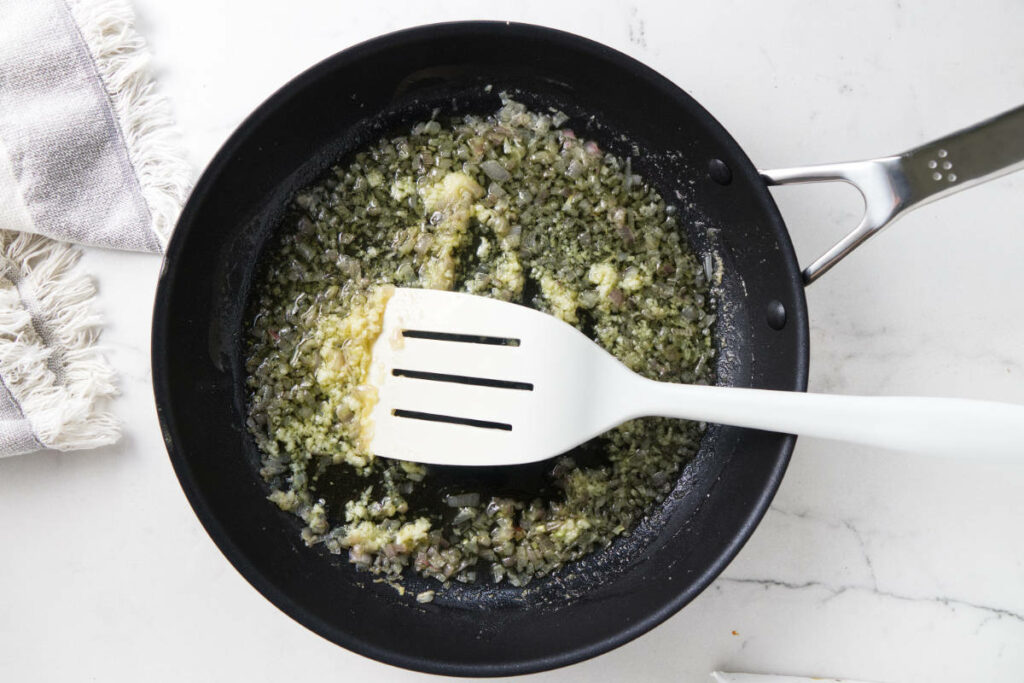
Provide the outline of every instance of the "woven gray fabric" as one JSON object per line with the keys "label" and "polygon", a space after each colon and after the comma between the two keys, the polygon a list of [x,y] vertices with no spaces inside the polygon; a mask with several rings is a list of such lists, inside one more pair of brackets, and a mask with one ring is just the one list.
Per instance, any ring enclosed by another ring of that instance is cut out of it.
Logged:
{"label": "woven gray fabric", "polygon": [[7,455],[14,455],[26,453],[38,450],[44,446],[35,438],[31,425],[22,413],[19,405],[12,397],[5,384],[0,381],[0,454]]}
{"label": "woven gray fabric", "polygon": [[160,245],[151,229],[152,221],[112,107],[83,38],[63,0],[0,0],[0,138],[8,156],[10,171],[32,224],[28,226],[2,226],[78,243],[141,251],[160,252]]}

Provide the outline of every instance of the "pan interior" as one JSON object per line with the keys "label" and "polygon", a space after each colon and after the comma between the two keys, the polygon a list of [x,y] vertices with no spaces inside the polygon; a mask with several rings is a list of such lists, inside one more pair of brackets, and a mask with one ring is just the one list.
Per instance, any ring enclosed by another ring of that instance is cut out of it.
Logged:
{"label": "pan interior", "polygon": [[[403,134],[415,123],[434,118],[441,120],[468,114],[486,115],[498,111],[501,92],[535,111],[560,110],[571,117],[564,125],[622,158],[630,157],[637,172],[656,185],[663,197],[679,209],[687,240],[698,256],[707,253],[721,259],[713,227],[692,198],[691,183],[700,177],[681,154],[649,149],[630,134],[605,121],[564,93],[561,84],[497,75],[488,78],[454,67],[413,73],[396,91],[397,103],[341,133],[332,154],[319,154],[295,173],[274,204],[267,207],[259,226],[258,252],[246,261],[257,264],[272,249],[291,198],[306,185],[318,181],[328,167],[346,162],[356,152],[384,137]],[[703,488],[694,484],[713,479],[688,472],[681,478],[670,496],[634,531],[616,540],[609,548],[601,549],[550,577],[539,578],[523,589],[482,580],[469,585],[454,581],[436,596],[438,604],[465,603],[477,606],[524,605],[563,603],[586,594],[636,560],[673,515],[688,516],[687,507],[697,503]],[[549,492],[551,461],[496,468],[431,467],[431,488],[442,491],[479,490],[485,500],[492,495],[546,496]],[[744,339],[738,332],[733,315],[722,315],[722,323],[716,326],[716,371],[720,382],[728,385],[742,368],[744,354],[734,352]],[[233,340],[221,353],[234,374],[235,403],[245,410],[243,328],[222,329],[223,338]],[[251,284],[258,268],[246,273],[245,288],[250,296],[240,299],[229,295],[220,305],[227,311],[242,304],[241,321],[243,326],[251,300]],[[574,459],[583,465],[602,462],[603,456],[599,442],[574,452]],[[413,591],[440,589],[436,581],[408,572],[403,584]],[[716,471],[724,463],[709,456],[713,449],[705,447],[702,462],[692,466]],[[259,454],[250,439],[246,454],[255,472],[259,471]],[[315,551],[333,565],[346,565],[345,557],[334,557],[318,546]],[[347,478],[355,497],[366,484],[355,476]],[[297,535],[303,524],[293,516],[282,513]],[[382,587],[380,591],[387,599],[399,599],[393,589]],[[725,305],[720,305],[716,313],[724,314]],[[708,441],[719,438],[714,432]]]}
{"label": "pan interior", "polygon": [[[338,643],[387,662],[438,673],[516,673],[549,668],[601,652],[653,626],[691,598],[724,567],[760,518],[785,466],[793,440],[779,435],[710,426],[696,458],[685,468],[669,498],[633,531],[606,548],[520,590],[504,585],[454,583],[424,607],[319,547],[305,548],[298,535],[301,522],[264,500],[268,491],[258,474],[259,453],[244,427],[243,327],[257,262],[277,231],[291,196],[358,149],[428,118],[497,111],[502,91],[536,111],[561,110],[571,118],[565,125],[624,159],[678,209],[687,240],[697,254],[711,253],[722,260],[723,278],[717,293],[717,377],[725,385],[804,389],[806,377],[806,325],[804,301],[792,249],[773,203],[743,152],[702,108],[671,84],[632,60],[583,39],[534,27],[477,23],[420,29],[385,37],[342,53],[297,78],[254,113],[223,148],[196,187],[172,241],[161,280],[154,331],[154,379],[161,422],[175,468],[198,515],[227,556],[257,588],[296,619]],[[448,470],[435,474],[437,485],[472,485],[493,490],[537,490],[550,463],[491,470]],[[768,328],[764,312],[771,301],[783,302],[790,319],[781,331]],[[712,159],[722,160],[732,172],[729,184],[714,181],[707,172]],[[407,586],[414,592],[438,587],[408,572]]]}

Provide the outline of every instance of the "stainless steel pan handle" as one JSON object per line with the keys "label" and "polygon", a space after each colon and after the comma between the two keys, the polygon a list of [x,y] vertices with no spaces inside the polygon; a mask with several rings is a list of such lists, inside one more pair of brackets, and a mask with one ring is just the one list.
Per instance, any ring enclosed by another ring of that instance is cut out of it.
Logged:
{"label": "stainless steel pan handle", "polygon": [[853,184],[865,199],[865,216],[855,229],[803,271],[804,283],[809,284],[826,272],[862,243],[910,210],[953,193],[1024,168],[1024,105],[973,126],[897,155],[869,160],[759,171],[768,186],[809,182],[843,181]]}

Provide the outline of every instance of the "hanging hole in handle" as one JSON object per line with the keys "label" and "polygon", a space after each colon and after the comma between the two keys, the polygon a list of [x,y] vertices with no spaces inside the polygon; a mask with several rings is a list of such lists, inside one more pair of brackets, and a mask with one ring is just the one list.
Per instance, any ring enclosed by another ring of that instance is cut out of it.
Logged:
{"label": "hanging hole in handle", "polygon": [[783,218],[802,267],[812,263],[857,227],[865,215],[866,207],[863,195],[857,187],[847,182],[835,181],[802,185],[772,186],[772,194]]}

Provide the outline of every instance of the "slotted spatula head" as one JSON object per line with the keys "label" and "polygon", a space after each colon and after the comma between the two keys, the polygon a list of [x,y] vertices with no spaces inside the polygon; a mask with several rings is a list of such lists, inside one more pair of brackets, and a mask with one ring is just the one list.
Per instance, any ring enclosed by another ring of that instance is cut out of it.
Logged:
{"label": "slotted spatula head", "polygon": [[385,308],[382,332],[374,344],[368,382],[378,389],[378,400],[371,414],[372,430],[370,449],[375,455],[424,463],[485,466],[526,463],[556,456],[621,422],[621,411],[608,410],[605,401],[594,399],[614,390],[616,381],[628,381],[632,373],[576,329],[554,317],[519,305],[467,294],[442,291],[398,288]]}

